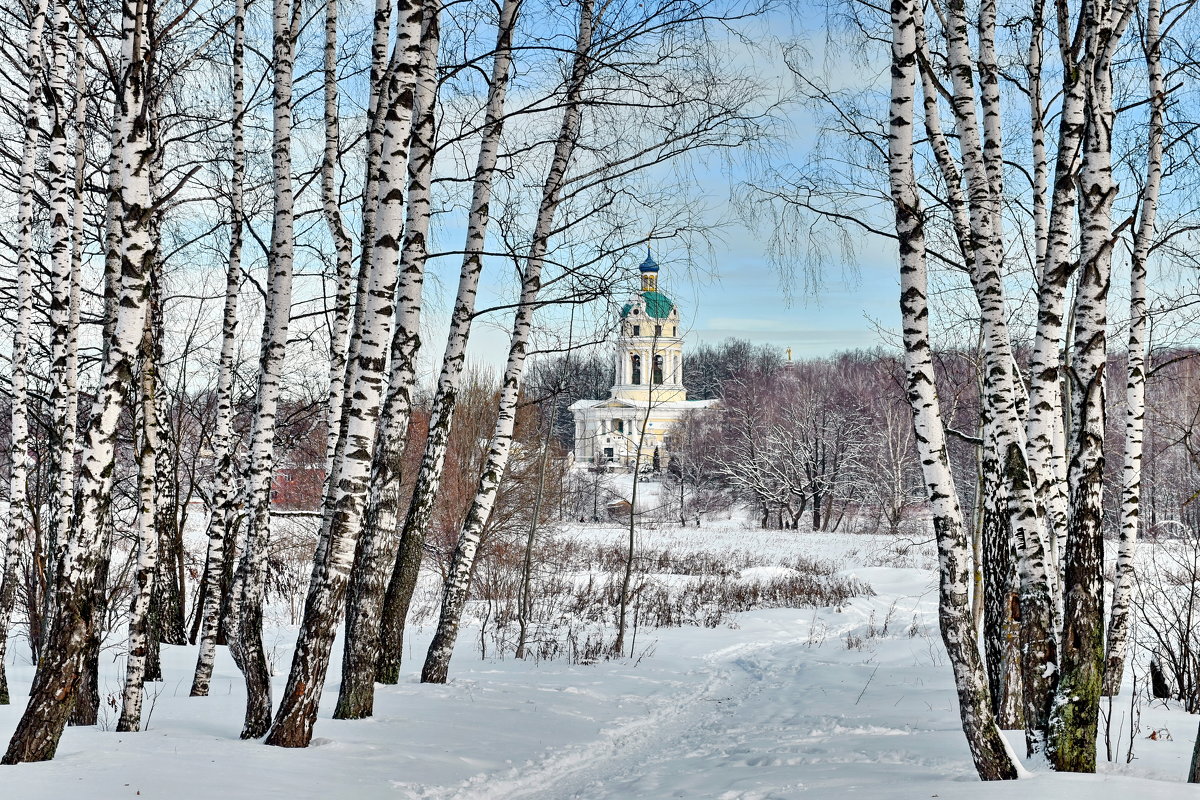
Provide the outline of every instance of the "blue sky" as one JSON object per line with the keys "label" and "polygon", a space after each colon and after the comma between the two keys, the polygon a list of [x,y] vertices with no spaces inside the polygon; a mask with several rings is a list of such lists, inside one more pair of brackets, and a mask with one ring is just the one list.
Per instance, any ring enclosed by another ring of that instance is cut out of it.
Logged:
{"label": "blue sky", "polygon": [[[792,350],[795,357],[824,356],[838,351],[889,344],[887,332],[898,329],[898,279],[893,248],[889,242],[859,239],[851,264],[830,263],[816,291],[797,289],[789,295],[788,283],[768,256],[769,231],[750,229],[739,217],[727,198],[738,189],[730,185],[742,177],[737,168],[721,171],[704,164],[696,189],[699,201],[708,204],[713,222],[720,229],[709,251],[697,256],[697,263],[687,263],[682,247],[655,247],[654,256],[661,266],[660,288],[678,302],[689,343],[717,342],[732,336]],[[431,265],[432,291],[426,357],[431,373],[439,362],[446,316],[458,266],[454,259]],[[473,363],[501,369],[507,350],[507,325],[512,312],[504,312],[477,324],[468,353]],[[783,138],[772,157],[802,164],[815,135],[812,117],[794,105],[783,125]],[[733,50],[766,83],[786,84],[791,81],[779,53],[738,47]],[[478,304],[482,307],[496,301],[512,284],[504,265],[488,264]],[[758,22],[763,41],[797,25],[798,16],[777,12],[772,20]],[[629,253],[625,266],[633,277],[644,251]],[[823,35],[809,37],[814,56],[823,51]],[[455,238],[455,226],[440,232],[447,242]]]}
{"label": "blue sky", "polygon": [[898,322],[898,280],[894,262],[884,247],[862,247],[855,264],[831,267],[819,290],[787,297],[778,270],[769,262],[762,240],[744,229],[733,235],[717,255],[716,277],[703,282],[676,275],[670,264],[663,264],[664,285],[679,300],[693,340],[714,342],[731,336],[793,349],[797,357],[826,355],[836,351],[885,344],[875,323],[894,330]]}
{"label": "blue sky", "polygon": [[[789,283],[804,288],[805,280],[786,281],[772,262],[768,248],[769,230],[751,230],[726,198],[738,190],[729,184],[745,176],[735,167],[724,174],[705,166],[696,187],[697,199],[711,205],[713,223],[722,229],[712,248],[695,263],[684,261],[682,248],[657,247],[653,255],[661,266],[660,287],[679,305],[689,343],[717,342],[731,336],[790,349],[796,357],[822,356],[849,349],[896,345],[899,323],[896,256],[893,242],[850,233],[856,253],[844,263],[832,261],[815,290],[784,291]],[[800,5],[783,9],[761,24],[759,35],[763,42],[795,35],[809,53],[801,63],[835,85],[872,87],[886,75],[874,62],[865,65],[861,56],[827,45],[825,10],[804,0]],[[811,111],[792,105],[778,149],[769,156],[772,166],[790,162],[802,169],[809,152],[824,144]],[[512,315],[507,312],[477,327],[469,352],[473,363],[501,366],[507,349],[507,324]],[[752,69],[762,81],[784,84],[790,79],[778,53],[752,48],[731,48],[731,57]],[[933,321],[950,344],[969,345],[955,340],[963,332],[955,314],[971,313],[973,304],[968,293]],[[1126,310],[1127,270],[1122,250],[1114,265],[1114,319],[1118,328]],[[440,360],[440,349],[446,316],[431,308],[428,358],[431,370]],[[1160,272],[1155,283],[1166,294],[1190,292],[1191,276],[1174,276]],[[1028,312],[1029,289],[1027,275],[1015,276],[1011,299],[1014,313]],[[441,298],[432,305],[446,307],[458,264],[441,264],[431,269],[441,276]],[[503,296],[504,278],[485,275],[480,306]],[[628,254],[624,265],[633,279],[642,251]],[[826,248],[833,255],[840,251],[840,241]],[[1185,343],[1194,337],[1175,335]]]}
{"label": "blue sky", "polygon": [[[821,356],[844,350],[890,344],[886,332],[898,330],[898,274],[888,243],[865,242],[855,263],[845,270],[833,265],[819,291],[787,298],[778,270],[768,260],[765,244],[749,229],[732,223],[712,255],[712,264],[689,265],[662,253],[655,256],[660,264],[660,288],[678,303],[689,343],[718,342],[730,336],[777,346],[781,352],[792,347],[794,358]],[[507,351],[507,327],[509,311],[480,320],[473,332],[469,353],[471,362],[501,371]],[[452,264],[442,264],[432,285],[433,307],[446,308],[453,283]],[[434,353],[444,342],[445,313],[437,310],[428,329],[427,369],[435,370]],[[489,292],[486,282],[480,305],[495,299],[494,288]],[[630,258],[631,270],[637,262]]]}

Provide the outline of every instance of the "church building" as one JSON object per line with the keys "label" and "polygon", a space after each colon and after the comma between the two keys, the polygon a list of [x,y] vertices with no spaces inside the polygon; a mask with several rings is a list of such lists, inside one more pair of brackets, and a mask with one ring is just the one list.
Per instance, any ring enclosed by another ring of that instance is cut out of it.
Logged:
{"label": "church building", "polygon": [[712,400],[688,401],[682,378],[684,336],[681,332],[678,308],[658,287],[659,267],[649,254],[640,266],[641,288],[622,308],[615,367],[615,382],[608,399],[578,400],[570,406],[575,422],[574,456],[577,465],[633,469],[640,439],[642,467],[665,469],[672,448],[671,431],[677,420],[689,411],[707,408],[715,404]]}

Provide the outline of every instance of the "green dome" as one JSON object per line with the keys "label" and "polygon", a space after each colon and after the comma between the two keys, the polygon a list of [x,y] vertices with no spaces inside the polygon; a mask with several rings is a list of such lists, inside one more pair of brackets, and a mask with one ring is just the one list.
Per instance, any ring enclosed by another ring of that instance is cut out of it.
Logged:
{"label": "green dome", "polygon": [[[649,317],[656,319],[667,319],[674,308],[673,302],[665,295],[657,291],[648,291],[642,293],[646,308],[646,312]],[[621,314],[622,318],[627,317],[632,309],[632,304],[627,303],[622,307]]]}

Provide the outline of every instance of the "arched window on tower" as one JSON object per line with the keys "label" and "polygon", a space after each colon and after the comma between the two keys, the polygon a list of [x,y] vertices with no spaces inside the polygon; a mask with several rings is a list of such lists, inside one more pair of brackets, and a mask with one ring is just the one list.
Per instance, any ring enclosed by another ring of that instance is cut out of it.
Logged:
{"label": "arched window on tower", "polygon": [[639,385],[642,383],[641,376],[641,357],[635,354],[631,356],[631,384],[635,385]]}
{"label": "arched window on tower", "polygon": [[663,365],[664,363],[662,355],[654,355],[652,382],[655,384],[663,384]]}

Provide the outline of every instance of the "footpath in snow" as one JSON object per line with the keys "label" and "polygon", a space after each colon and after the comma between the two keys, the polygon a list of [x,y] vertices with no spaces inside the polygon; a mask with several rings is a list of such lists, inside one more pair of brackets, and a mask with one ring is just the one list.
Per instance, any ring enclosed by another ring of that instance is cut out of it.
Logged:
{"label": "footpath in snow", "polygon": [[[1143,710],[1133,765],[1109,768],[1097,776],[1056,775],[1032,765],[1033,776],[1017,782],[982,784],[975,777],[959,724],[951,678],[937,634],[931,572],[915,568],[871,567],[852,570],[877,592],[838,609],[748,611],[724,627],[639,631],[638,658],[586,666],[480,660],[466,632],[448,686],[420,685],[411,660],[400,685],[380,688],[373,720],[331,721],[339,665],[333,664],[313,747],[288,751],[238,740],[243,700],[240,677],[222,648],[210,698],[187,698],[195,648],[164,648],[165,681],[150,687],[148,731],[132,735],[97,729],[68,729],[55,762],[0,768],[0,799],[139,798],[170,800],[231,800],[235,798],[418,798],[433,800],[703,798],[749,800],[776,798],[980,798],[1114,800],[1197,797],[1197,788],[1182,784],[1197,720],[1159,707]],[[14,698],[23,698],[33,673],[20,652],[10,672]],[[0,708],[0,735],[7,739],[22,709],[19,704]],[[119,692],[120,663],[106,664],[104,693]],[[280,645],[275,693],[281,691],[290,652]],[[406,652],[423,655],[426,642],[418,632]],[[1128,714],[1127,698],[1115,705],[1117,715]],[[283,630],[278,641],[290,642],[295,632]]]}

